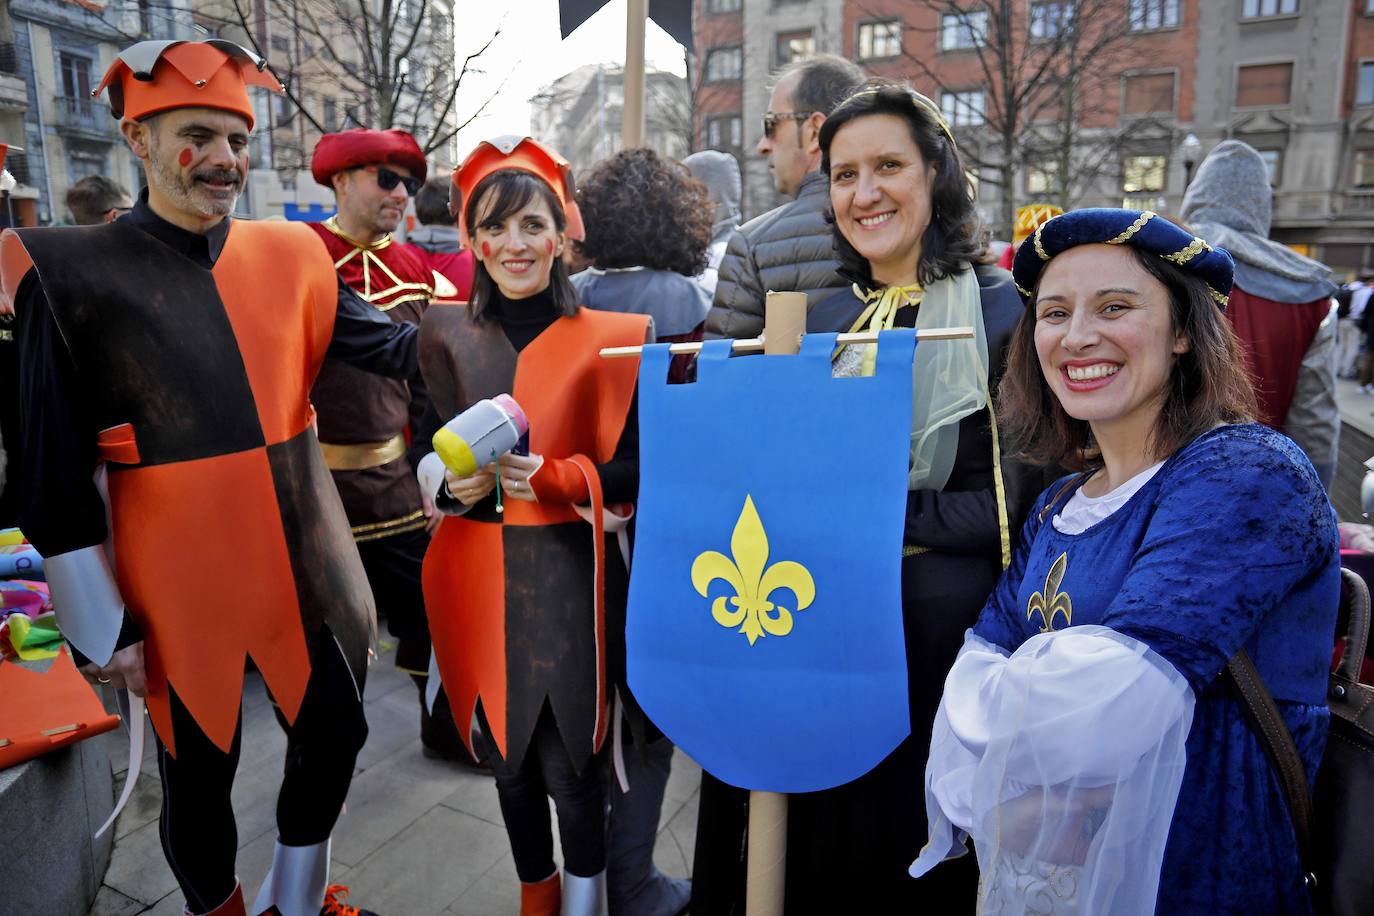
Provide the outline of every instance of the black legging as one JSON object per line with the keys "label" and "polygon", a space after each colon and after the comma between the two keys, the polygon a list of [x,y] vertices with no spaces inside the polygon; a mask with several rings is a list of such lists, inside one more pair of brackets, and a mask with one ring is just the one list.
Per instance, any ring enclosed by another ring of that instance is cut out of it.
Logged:
{"label": "black legging", "polygon": [[479,714],[483,739],[493,750],[487,755],[492,770],[518,876],[523,883],[539,882],[554,873],[552,829],[547,798],[553,798],[557,812],[565,871],[575,876],[590,877],[606,870],[605,817],[605,788],[596,760],[590,761],[579,775],[574,768],[549,707],[545,703],[518,771],[510,767],[494,750],[485,718]]}
{"label": "black legging", "polygon": [[[166,858],[192,912],[205,913],[222,903],[234,891],[237,830],[230,796],[241,749],[242,718],[227,755],[202,732],[174,692],[169,690],[176,749],[175,759],[159,739],[156,747],[163,794],[159,833]],[[345,801],[357,755],[368,737],[361,698],[363,682],[356,683],[333,636],[326,628],[313,643],[311,675],[295,723],[289,728],[284,773],[277,804],[278,841],[287,846],[311,846],[328,839]]]}

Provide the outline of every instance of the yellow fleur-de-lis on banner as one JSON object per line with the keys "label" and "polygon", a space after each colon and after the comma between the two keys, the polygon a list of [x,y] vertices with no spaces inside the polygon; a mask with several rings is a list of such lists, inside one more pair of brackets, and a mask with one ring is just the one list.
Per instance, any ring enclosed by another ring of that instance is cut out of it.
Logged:
{"label": "yellow fleur-de-lis on banner", "polygon": [[1035,613],[1039,612],[1042,618],[1041,633],[1053,631],[1056,616],[1062,614],[1065,618],[1065,626],[1071,626],[1072,610],[1071,597],[1065,592],[1058,591],[1067,567],[1067,553],[1063,552],[1053,563],[1046,577],[1043,593],[1038,591],[1032,595],[1028,602],[1027,613],[1028,622]]}
{"label": "yellow fleur-de-lis on banner", "polygon": [[768,599],[778,589],[790,589],[797,598],[797,611],[807,608],[815,598],[815,584],[809,571],[799,563],[787,560],[767,566],[769,550],[766,533],[751,496],[747,497],[732,534],[731,547],[734,561],[717,551],[705,551],[695,558],[691,571],[692,584],[701,596],[706,597],[711,583],[719,578],[733,587],[735,595],[717,597],[712,605],[712,616],[721,627],[736,628],[747,637],[751,646],[763,635],[785,636],[791,632],[794,624],[792,612]]}

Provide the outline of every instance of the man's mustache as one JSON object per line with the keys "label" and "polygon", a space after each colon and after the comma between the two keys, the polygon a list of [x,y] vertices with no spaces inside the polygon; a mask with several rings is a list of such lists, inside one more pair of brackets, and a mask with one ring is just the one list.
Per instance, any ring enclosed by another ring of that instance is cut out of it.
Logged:
{"label": "man's mustache", "polygon": [[237,172],[229,170],[205,169],[196,172],[192,174],[193,180],[200,181],[222,183],[229,183],[238,184],[240,181],[240,177]]}

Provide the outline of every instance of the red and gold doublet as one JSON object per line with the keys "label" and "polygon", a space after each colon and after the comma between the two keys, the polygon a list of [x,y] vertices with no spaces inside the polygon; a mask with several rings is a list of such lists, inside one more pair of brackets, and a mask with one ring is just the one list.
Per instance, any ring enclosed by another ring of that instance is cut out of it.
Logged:
{"label": "red and gold doublet", "polygon": [[456,721],[468,723],[479,700],[500,754],[518,768],[544,703],[548,701],[573,764],[580,769],[601,746],[608,721],[606,675],[606,606],[623,606],[627,579],[614,540],[603,531],[601,487],[595,466],[612,460],[632,403],[639,361],[600,359],[602,347],[643,344],[649,324],[646,316],[581,310],[574,316],[559,318],[517,354],[497,321],[474,322],[466,305],[434,305],[427,314],[420,336],[421,365],[439,416],[449,418],[479,400],[509,391],[529,418],[530,453],[574,461],[588,481],[592,525],[569,503],[504,500],[504,514],[450,516],[442,521],[425,557],[423,584],[435,654]]}
{"label": "red and gold doublet", "polygon": [[332,336],[338,287],[330,263],[308,231],[291,223],[232,222],[214,269],[207,270],[135,227],[120,222],[94,227],[22,230],[3,237],[5,264],[31,259],[101,430],[97,444],[107,467],[116,577],[125,605],[144,631],[149,713],[159,735],[174,754],[169,686],[213,743],[227,751],[236,732],[246,656],[251,656],[288,721],[295,721],[311,671],[306,639],[327,624],[359,680],[376,630],[372,599],[338,496],[319,452],[308,394]]}
{"label": "red and gold doublet", "polygon": [[[419,488],[406,456],[412,390],[406,381],[372,374],[334,359],[326,359],[310,396],[319,414],[319,437],[357,540],[363,542],[425,527]],[[325,222],[309,224],[323,242],[341,279],[369,303],[395,321],[418,325],[435,292],[433,271],[407,246],[394,243],[391,235],[367,245],[344,235],[333,218]]]}

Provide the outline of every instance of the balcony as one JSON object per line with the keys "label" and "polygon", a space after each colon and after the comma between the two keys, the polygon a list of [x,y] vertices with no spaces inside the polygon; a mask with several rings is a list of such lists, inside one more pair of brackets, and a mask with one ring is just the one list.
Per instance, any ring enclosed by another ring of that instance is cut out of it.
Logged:
{"label": "balcony", "polygon": [[107,109],[88,98],[60,95],[54,97],[55,127],[61,133],[74,135],[88,139],[112,142],[115,138],[113,127],[116,122],[111,118]]}
{"label": "balcony", "polygon": [[0,111],[25,111],[28,103],[26,83],[19,74],[18,57],[14,41],[0,41]]}
{"label": "balcony", "polygon": [[1347,215],[1368,218],[1374,215],[1374,187],[1351,188],[1345,192],[1342,210],[1342,214]]}

